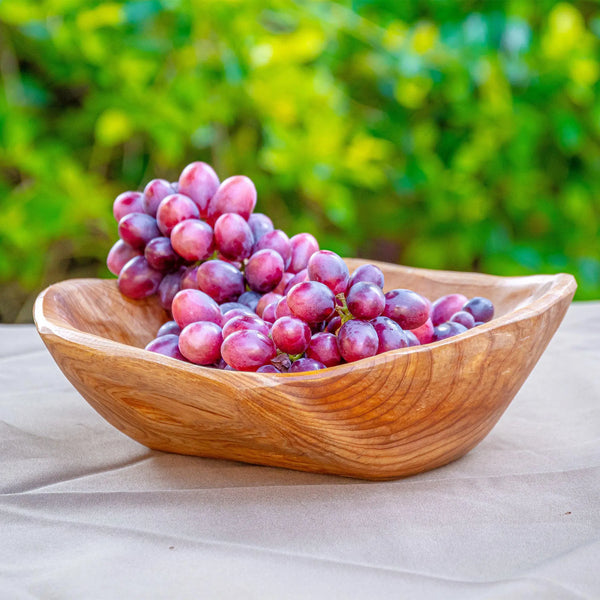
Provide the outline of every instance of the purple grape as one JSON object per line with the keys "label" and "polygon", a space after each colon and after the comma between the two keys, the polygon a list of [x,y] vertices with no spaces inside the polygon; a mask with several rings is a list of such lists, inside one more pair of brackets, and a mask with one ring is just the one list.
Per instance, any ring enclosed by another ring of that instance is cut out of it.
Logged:
{"label": "purple grape", "polygon": [[310,258],[307,267],[309,280],[319,282],[326,285],[336,295],[346,291],[349,276],[349,271],[347,266],[341,257],[335,253],[327,250],[322,250],[314,253]]}
{"label": "purple grape", "polygon": [[157,338],[168,334],[173,334],[178,336],[181,332],[181,329],[175,320],[169,320],[162,325],[158,330],[156,336]]}
{"label": "purple grape", "polygon": [[292,287],[298,283],[301,283],[309,280],[308,273],[307,269],[303,269],[293,276],[286,285],[283,294],[287,294]]}
{"label": "purple grape", "polygon": [[309,233],[301,233],[290,238],[291,254],[291,260],[288,268],[290,272],[295,274],[304,269],[307,268],[308,262],[312,255],[319,250],[319,244],[315,237]]}
{"label": "purple grape", "polygon": [[146,186],[142,198],[143,208],[145,213],[155,218],[157,214],[157,210],[160,203],[164,198],[174,193],[175,191],[169,182],[163,179],[152,179]]}
{"label": "purple grape", "polygon": [[457,312],[450,318],[448,322],[455,322],[460,324],[464,326],[468,329],[470,329],[475,325],[475,320],[472,314],[466,311],[462,310]]}
{"label": "purple grape", "polygon": [[135,191],[127,191],[118,195],[113,204],[113,215],[117,223],[125,216],[132,213],[144,213],[144,208],[142,200],[142,193]]}
{"label": "purple grape", "polygon": [[429,304],[427,300],[412,290],[400,289],[394,289],[385,294],[386,303],[383,315],[390,318],[398,323],[403,330],[411,330],[421,326],[429,317]]}
{"label": "purple grape", "polygon": [[181,275],[181,289],[198,289],[197,273],[198,269],[198,265],[194,265],[184,269]]}
{"label": "purple grape", "polygon": [[179,337],[179,348],[182,354],[192,363],[202,365],[209,365],[218,361],[221,357],[220,350],[223,339],[221,328],[213,322],[201,321],[192,323],[183,328]]}
{"label": "purple grape", "polygon": [[255,371],[260,367],[269,363],[276,355],[276,349],[273,341],[266,336],[257,331],[249,330],[241,330],[230,335],[222,342],[221,351],[222,356],[229,366],[240,371]]}
{"label": "purple grape", "polygon": [[257,331],[268,337],[269,335],[269,328],[263,320],[256,315],[239,315],[227,320],[223,325],[223,329],[222,330],[224,339],[237,331],[246,330],[250,330]]}
{"label": "purple grape", "polygon": [[253,211],[256,204],[257,196],[256,189],[253,182],[247,177],[238,175],[228,178],[221,183],[210,202],[208,208],[208,221],[214,223],[222,214],[229,213],[236,213],[240,215],[247,221]]}
{"label": "purple grape", "polygon": [[305,352],[311,340],[311,332],[309,326],[303,321],[297,318],[288,316],[283,316],[275,321],[271,330],[271,336],[277,348],[283,352],[293,355],[301,354]]}
{"label": "purple grape", "polygon": [[329,333],[336,334],[341,326],[342,324],[341,317],[335,313],[334,316],[330,317],[326,322],[325,331]]}
{"label": "purple grape", "polygon": [[197,280],[199,289],[211,296],[216,302],[221,303],[229,301],[235,301],[244,291],[245,287],[243,274],[236,268],[232,265],[220,260],[211,260],[201,264],[198,268],[197,275]]}
{"label": "purple grape", "polygon": [[114,275],[118,276],[124,265],[133,258],[141,255],[140,250],[133,248],[123,241],[120,238],[112,247],[109,252],[107,258],[107,267]]}
{"label": "purple grape", "polygon": [[277,229],[264,235],[254,244],[253,253],[260,251],[258,250],[270,249],[274,250],[280,254],[284,262],[284,265],[286,269],[290,263],[291,257],[291,245],[288,236],[281,230]]}
{"label": "purple grape", "polygon": [[327,367],[322,363],[317,360],[310,358],[301,358],[293,362],[288,372],[293,373],[305,372],[324,369]]}
{"label": "purple grape", "polygon": [[271,220],[267,215],[260,213],[254,213],[249,216],[248,220],[248,224],[252,231],[255,242],[257,241],[266,234],[274,230],[273,224]]}
{"label": "purple grape", "polygon": [[214,248],[214,239],[213,230],[206,222],[196,219],[187,219],[177,224],[172,230],[170,236],[172,245],[175,251],[187,261],[193,261],[206,260],[213,254]]}
{"label": "purple grape", "polygon": [[373,283],[382,289],[384,286],[384,276],[380,268],[372,264],[365,264],[358,267],[352,274],[349,279],[348,286],[348,292],[355,283],[362,282],[369,282]]}
{"label": "purple grape", "polygon": [[421,345],[419,340],[412,331],[408,330],[404,332],[408,341],[408,346],[410,347],[417,346]]}
{"label": "purple grape", "polygon": [[246,314],[252,314],[253,312],[246,306],[238,302],[224,302],[226,303],[221,303],[219,307],[222,314],[224,315],[229,312],[233,310],[242,310]]}
{"label": "purple grape", "polygon": [[335,311],[335,297],[332,291],[325,285],[316,281],[307,281],[295,285],[287,294],[287,303],[293,315],[309,323],[319,323],[327,319]]}
{"label": "purple grape", "polygon": [[160,304],[165,310],[170,311],[171,309],[173,299],[178,292],[182,289],[181,285],[183,269],[181,271],[165,275],[162,280],[158,288],[158,295]]}
{"label": "purple grape", "polygon": [[359,281],[351,287],[346,299],[348,308],[351,314],[358,319],[367,320],[373,319],[381,315],[386,305],[386,299],[381,288],[374,283]]}
{"label": "purple grape", "polygon": [[449,294],[439,298],[432,304],[431,311],[431,319],[434,326],[437,326],[449,320],[451,316],[462,309],[464,304],[467,302],[467,298],[461,294]]}
{"label": "purple grape", "polygon": [[158,206],[156,219],[160,230],[163,234],[167,236],[171,234],[173,228],[179,223],[187,219],[197,219],[200,217],[197,205],[188,197],[182,194],[178,193],[169,195],[162,200]]}
{"label": "purple grape", "polygon": [[186,166],[183,170],[179,178],[177,191],[191,198],[198,208],[200,217],[204,219],[208,216],[208,207],[211,200],[219,187],[219,178],[211,166],[204,162],[196,161]]}
{"label": "purple grape", "polygon": [[433,342],[445,339],[459,334],[467,331],[467,328],[459,323],[453,322],[446,322],[434,327]]}
{"label": "purple grape", "polygon": [[401,348],[406,348],[409,344],[406,334],[396,322],[387,317],[379,316],[370,322],[376,332],[378,339],[378,345],[377,354]]}
{"label": "purple grape", "polygon": [[259,373],[281,373],[281,371],[274,366],[270,364],[268,364],[262,366],[258,368],[256,372]]}
{"label": "purple grape", "polygon": [[164,272],[172,271],[180,264],[181,260],[179,256],[174,250],[168,237],[156,237],[149,241],[145,248],[144,255],[151,267],[159,271]]}
{"label": "purple grape", "polygon": [[181,353],[179,349],[179,336],[175,334],[163,334],[158,336],[146,345],[145,350],[157,353],[168,357],[173,358],[187,362],[187,360]]}
{"label": "purple grape", "polygon": [[488,322],[494,317],[494,305],[489,299],[482,297],[474,297],[466,302],[461,309],[471,314],[476,322]]}
{"label": "purple grape", "polygon": [[280,283],[284,270],[284,262],[279,253],[271,249],[264,249],[256,252],[251,256],[246,265],[245,270],[245,277],[250,288],[255,291],[265,293],[274,289]]}
{"label": "purple grape", "polygon": [[221,313],[217,303],[210,296],[199,290],[189,289],[184,289],[177,293],[173,299],[171,311],[174,319],[182,329],[191,323],[199,321],[210,321],[220,326],[221,322]]}
{"label": "purple grape", "polygon": [[216,246],[221,254],[229,258],[235,260],[241,260],[249,257],[251,253],[254,242],[253,234],[248,224],[244,218],[238,214],[234,213],[224,213],[216,221],[214,227],[214,234]]}
{"label": "purple grape", "polygon": [[146,259],[142,256],[136,256],[124,265],[118,277],[118,287],[122,294],[133,299],[142,299],[154,294],[158,289],[163,277],[162,273],[151,268]]}
{"label": "purple grape", "polygon": [[433,341],[434,331],[434,327],[430,318],[424,323],[424,324],[417,328],[410,330],[412,333],[418,340],[421,345],[429,343]]}
{"label": "purple grape", "polygon": [[268,292],[261,297],[257,304],[255,309],[257,314],[262,317],[264,311],[266,307],[270,304],[274,302],[278,302],[283,296],[279,294],[272,292]]}
{"label": "purple grape", "polygon": [[320,332],[312,335],[308,348],[306,350],[306,357],[316,360],[323,364],[327,367],[331,367],[340,364],[342,360],[339,352],[336,335],[325,332]]}
{"label": "purple grape", "polygon": [[120,238],[131,247],[138,249],[143,249],[150,240],[161,235],[157,225],[157,221],[151,216],[141,213],[132,213],[126,215],[119,221],[118,230]]}
{"label": "purple grape", "polygon": [[253,291],[246,291],[238,297],[238,302],[247,306],[253,311],[255,312],[258,303],[262,296],[258,293]]}
{"label": "purple grape", "polygon": [[376,355],[379,347],[379,339],[375,328],[369,323],[365,321],[355,320],[349,320],[342,325],[338,333],[338,347],[341,357],[348,362],[354,362],[361,359]]}

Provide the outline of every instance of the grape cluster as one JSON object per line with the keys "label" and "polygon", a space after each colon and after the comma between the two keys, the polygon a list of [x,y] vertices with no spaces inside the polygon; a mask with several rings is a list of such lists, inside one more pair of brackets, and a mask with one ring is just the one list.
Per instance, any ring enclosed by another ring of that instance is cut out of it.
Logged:
{"label": "grape cluster", "polygon": [[445,339],[492,319],[495,307],[488,299],[451,293],[432,302],[410,289],[395,289],[384,293],[384,275],[376,265],[364,264],[351,273],[342,258],[333,252],[321,249],[311,233],[301,233],[289,238],[285,232],[275,228],[269,216],[254,212],[258,195],[251,179],[236,175],[220,182],[214,170],[204,162],[193,162],[184,169],[177,183],[155,178],[147,184],[143,192],[125,192],[116,198],[113,209],[120,237],[108,253],[107,266],[118,278],[119,289],[128,298],[139,299],[154,295],[173,318],[162,325],[145,349],[196,364],[220,369],[271,373],[312,371],[355,361],[388,351]]}

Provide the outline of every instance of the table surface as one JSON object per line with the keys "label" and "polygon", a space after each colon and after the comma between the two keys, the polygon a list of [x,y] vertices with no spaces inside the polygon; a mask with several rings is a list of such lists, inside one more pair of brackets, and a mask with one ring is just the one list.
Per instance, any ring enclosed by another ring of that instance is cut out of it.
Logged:
{"label": "table surface", "polygon": [[68,383],[44,347],[33,326],[0,325],[0,599],[217,598],[221,599],[392,598],[542,598],[546,600],[600,597],[600,303],[572,304],[565,320],[528,380],[490,435],[464,458],[436,470],[399,481],[377,483],[151,451],[126,437],[103,420]]}

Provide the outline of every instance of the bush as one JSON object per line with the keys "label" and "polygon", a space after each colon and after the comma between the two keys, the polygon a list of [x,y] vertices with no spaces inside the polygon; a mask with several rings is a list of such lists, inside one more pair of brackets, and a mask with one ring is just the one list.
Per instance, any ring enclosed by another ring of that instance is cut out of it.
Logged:
{"label": "bush", "polygon": [[427,267],[509,274],[567,271],[577,275],[579,299],[600,298],[600,101],[598,96],[600,11],[594,3],[518,2],[338,2],[137,0],[126,2],[14,0],[0,4],[1,70],[4,91],[0,103],[0,320],[17,318],[16,305],[52,281],[77,274],[108,275],[103,260],[117,233],[110,209],[115,196],[126,189],[139,189],[154,176],[174,180],[183,166],[194,159],[210,161],[222,178],[239,172],[253,177],[259,191],[258,209],[273,216],[277,225],[290,233],[312,231],[325,246],[339,252]]}

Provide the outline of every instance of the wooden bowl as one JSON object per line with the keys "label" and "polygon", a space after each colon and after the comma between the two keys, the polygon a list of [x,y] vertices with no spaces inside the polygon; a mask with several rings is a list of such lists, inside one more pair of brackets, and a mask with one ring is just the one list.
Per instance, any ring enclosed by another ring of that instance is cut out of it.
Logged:
{"label": "wooden bowl", "polygon": [[[495,303],[496,319],[449,339],[427,345],[398,350],[337,367],[300,374],[264,374],[233,372],[200,367],[143,350],[167,316],[155,298],[132,302],[119,293],[115,280],[71,279],[48,287],[38,298],[33,312],[39,333],[61,370],[91,406],[116,428],[147,447],[158,450],[376,480],[407,476],[438,467],[462,456],[483,439],[499,419],[535,365],[562,320],[577,286],[573,277],[565,274],[504,278],[480,274],[424,270],[374,262],[385,272],[386,289],[409,288],[433,299],[452,292],[489,297]],[[351,271],[367,261],[347,259]]]}

